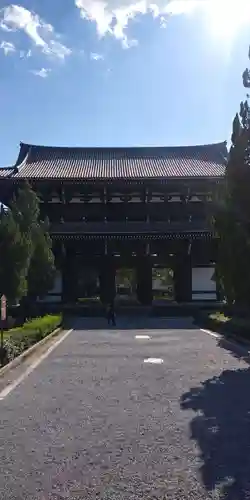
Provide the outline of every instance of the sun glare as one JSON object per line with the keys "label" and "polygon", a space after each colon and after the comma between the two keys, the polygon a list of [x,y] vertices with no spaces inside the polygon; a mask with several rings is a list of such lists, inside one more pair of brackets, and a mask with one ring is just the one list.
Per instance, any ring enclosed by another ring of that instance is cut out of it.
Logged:
{"label": "sun glare", "polygon": [[223,39],[232,39],[245,24],[250,24],[250,0],[209,0],[205,2],[205,13],[209,28],[214,35]]}

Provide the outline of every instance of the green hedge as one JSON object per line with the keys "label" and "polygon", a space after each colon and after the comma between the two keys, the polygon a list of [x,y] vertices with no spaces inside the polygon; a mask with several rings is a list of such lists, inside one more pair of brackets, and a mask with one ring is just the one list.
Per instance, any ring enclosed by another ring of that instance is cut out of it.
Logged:
{"label": "green hedge", "polygon": [[62,321],[62,315],[46,315],[46,316],[33,319],[26,322],[23,326],[19,328],[15,328],[6,332],[4,336],[5,360],[5,364],[11,361],[27,349],[44,338],[61,325]]}
{"label": "green hedge", "polygon": [[250,340],[250,317],[246,318],[247,317],[233,316],[229,316],[222,312],[216,312],[210,313],[203,311],[198,315],[197,320],[198,322],[216,331],[225,335],[238,335],[245,338]]}

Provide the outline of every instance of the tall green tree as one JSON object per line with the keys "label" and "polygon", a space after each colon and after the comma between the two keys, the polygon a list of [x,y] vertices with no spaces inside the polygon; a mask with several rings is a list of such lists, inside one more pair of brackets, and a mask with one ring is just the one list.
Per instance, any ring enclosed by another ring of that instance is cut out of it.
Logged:
{"label": "tall green tree", "polygon": [[14,219],[12,213],[8,212],[9,213],[1,213],[0,218],[0,295],[6,295],[7,299],[12,302],[23,297],[27,292],[27,279],[28,265],[29,245],[22,234],[18,225]]}
{"label": "tall green tree", "polygon": [[27,278],[28,286],[28,297],[34,299],[38,297],[43,297],[53,286],[55,275],[55,271],[54,256],[52,250],[52,243],[48,232],[49,222],[40,220],[39,200],[35,193],[31,188],[28,183],[25,183],[19,192],[11,207],[14,219],[19,226],[21,231],[29,245],[30,251],[29,257]]}
{"label": "tall green tree", "polygon": [[54,259],[54,255],[52,251],[52,242],[48,230],[48,222],[46,221],[39,224],[33,233],[34,243],[34,248],[28,271],[28,290],[29,296],[35,299],[44,297],[53,287],[56,272]]}
{"label": "tall green tree", "polygon": [[[240,105],[240,112],[236,114],[233,123],[231,145],[226,171],[226,181],[223,194],[217,202],[214,224],[219,237],[218,250],[218,256],[216,268],[216,276],[222,290],[228,302],[244,306],[249,307],[250,303],[250,198],[249,194],[250,186],[250,168],[249,163],[250,141],[250,111],[248,102],[247,100]],[[249,70],[245,70],[243,74],[243,83],[245,87],[250,87],[250,74]]]}
{"label": "tall green tree", "polygon": [[27,295],[30,299],[44,296],[53,287],[55,272],[54,256],[52,250],[52,244],[48,230],[49,224],[40,220],[39,199],[26,182],[19,190],[12,202],[7,213],[2,214],[0,221],[0,292],[4,293],[10,300],[19,299]]}
{"label": "tall green tree", "polygon": [[18,191],[17,196],[14,197],[10,207],[13,217],[15,221],[18,225],[22,234],[24,234],[32,246],[33,241],[33,237],[39,223],[39,200],[37,196],[30,186],[26,181]]}

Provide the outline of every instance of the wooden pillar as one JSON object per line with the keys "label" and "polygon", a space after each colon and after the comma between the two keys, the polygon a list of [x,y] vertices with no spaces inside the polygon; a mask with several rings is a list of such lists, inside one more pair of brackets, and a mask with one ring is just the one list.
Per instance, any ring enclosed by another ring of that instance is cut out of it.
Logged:
{"label": "wooden pillar", "polygon": [[[99,271],[100,293],[100,297],[102,304],[106,304],[113,301],[115,297],[116,293],[115,282],[115,267],[114,258],[108,254],[107,250],[102,258],[101,258]],[[107,248],[106,246],[105,244],[105,248]]]}
{"label": "wooden pillar", "polygon": [[144,305],[151,305],[152,301],[152,264],[150,256],[146,254],[146,256],[140,258],[137,263],[137,297],[140,303]]}
{"label": "wooden pillar", "polygon": [[66,248],[65,247],[63,252],[62,275],[62,280],[63,286],[62,297],[64,303],[69,303],[76,302],[77,298],[78,290],[76,262],[73,252]]}
{"label": "wooden pillar", "polygon": [[62,246],[61,242],[56,241],[52,241],[52,249],[55,261],[55,268],[61,271],[63,266],[63,261]]}
{"label": "wooden pillar", "polygon": [[192,300],[192,271],[190,249],[190,245],[188,241],[180,241],[180,243],[177,253],[176,251],[174,270],[175,294],[175,298],[177,302],[188,302]]}

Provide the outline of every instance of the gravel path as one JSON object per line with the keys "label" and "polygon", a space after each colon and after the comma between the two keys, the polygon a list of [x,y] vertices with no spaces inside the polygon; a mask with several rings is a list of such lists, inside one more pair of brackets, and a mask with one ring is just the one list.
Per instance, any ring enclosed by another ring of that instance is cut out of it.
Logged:
{"label": "gravel path", "polygon": [[[237,351],[229,344],[219,345],[216,339],[194,328],[189,319],[171,320],[157,319],[121,321],[116,329],[106,330],[101,320],[82,320],[76,322],[74,331],[34,372],[0,403],[0,498],[4,500],[56,500],[67,499],[154,500],[202,500],[209,499],[250,500],[250,375],[249,366],[242,356],[243,352]],[[144,363],[147,358],[162,359],[161,363]],[[149,339],[134,338],[139,335],[149,335]]]}

